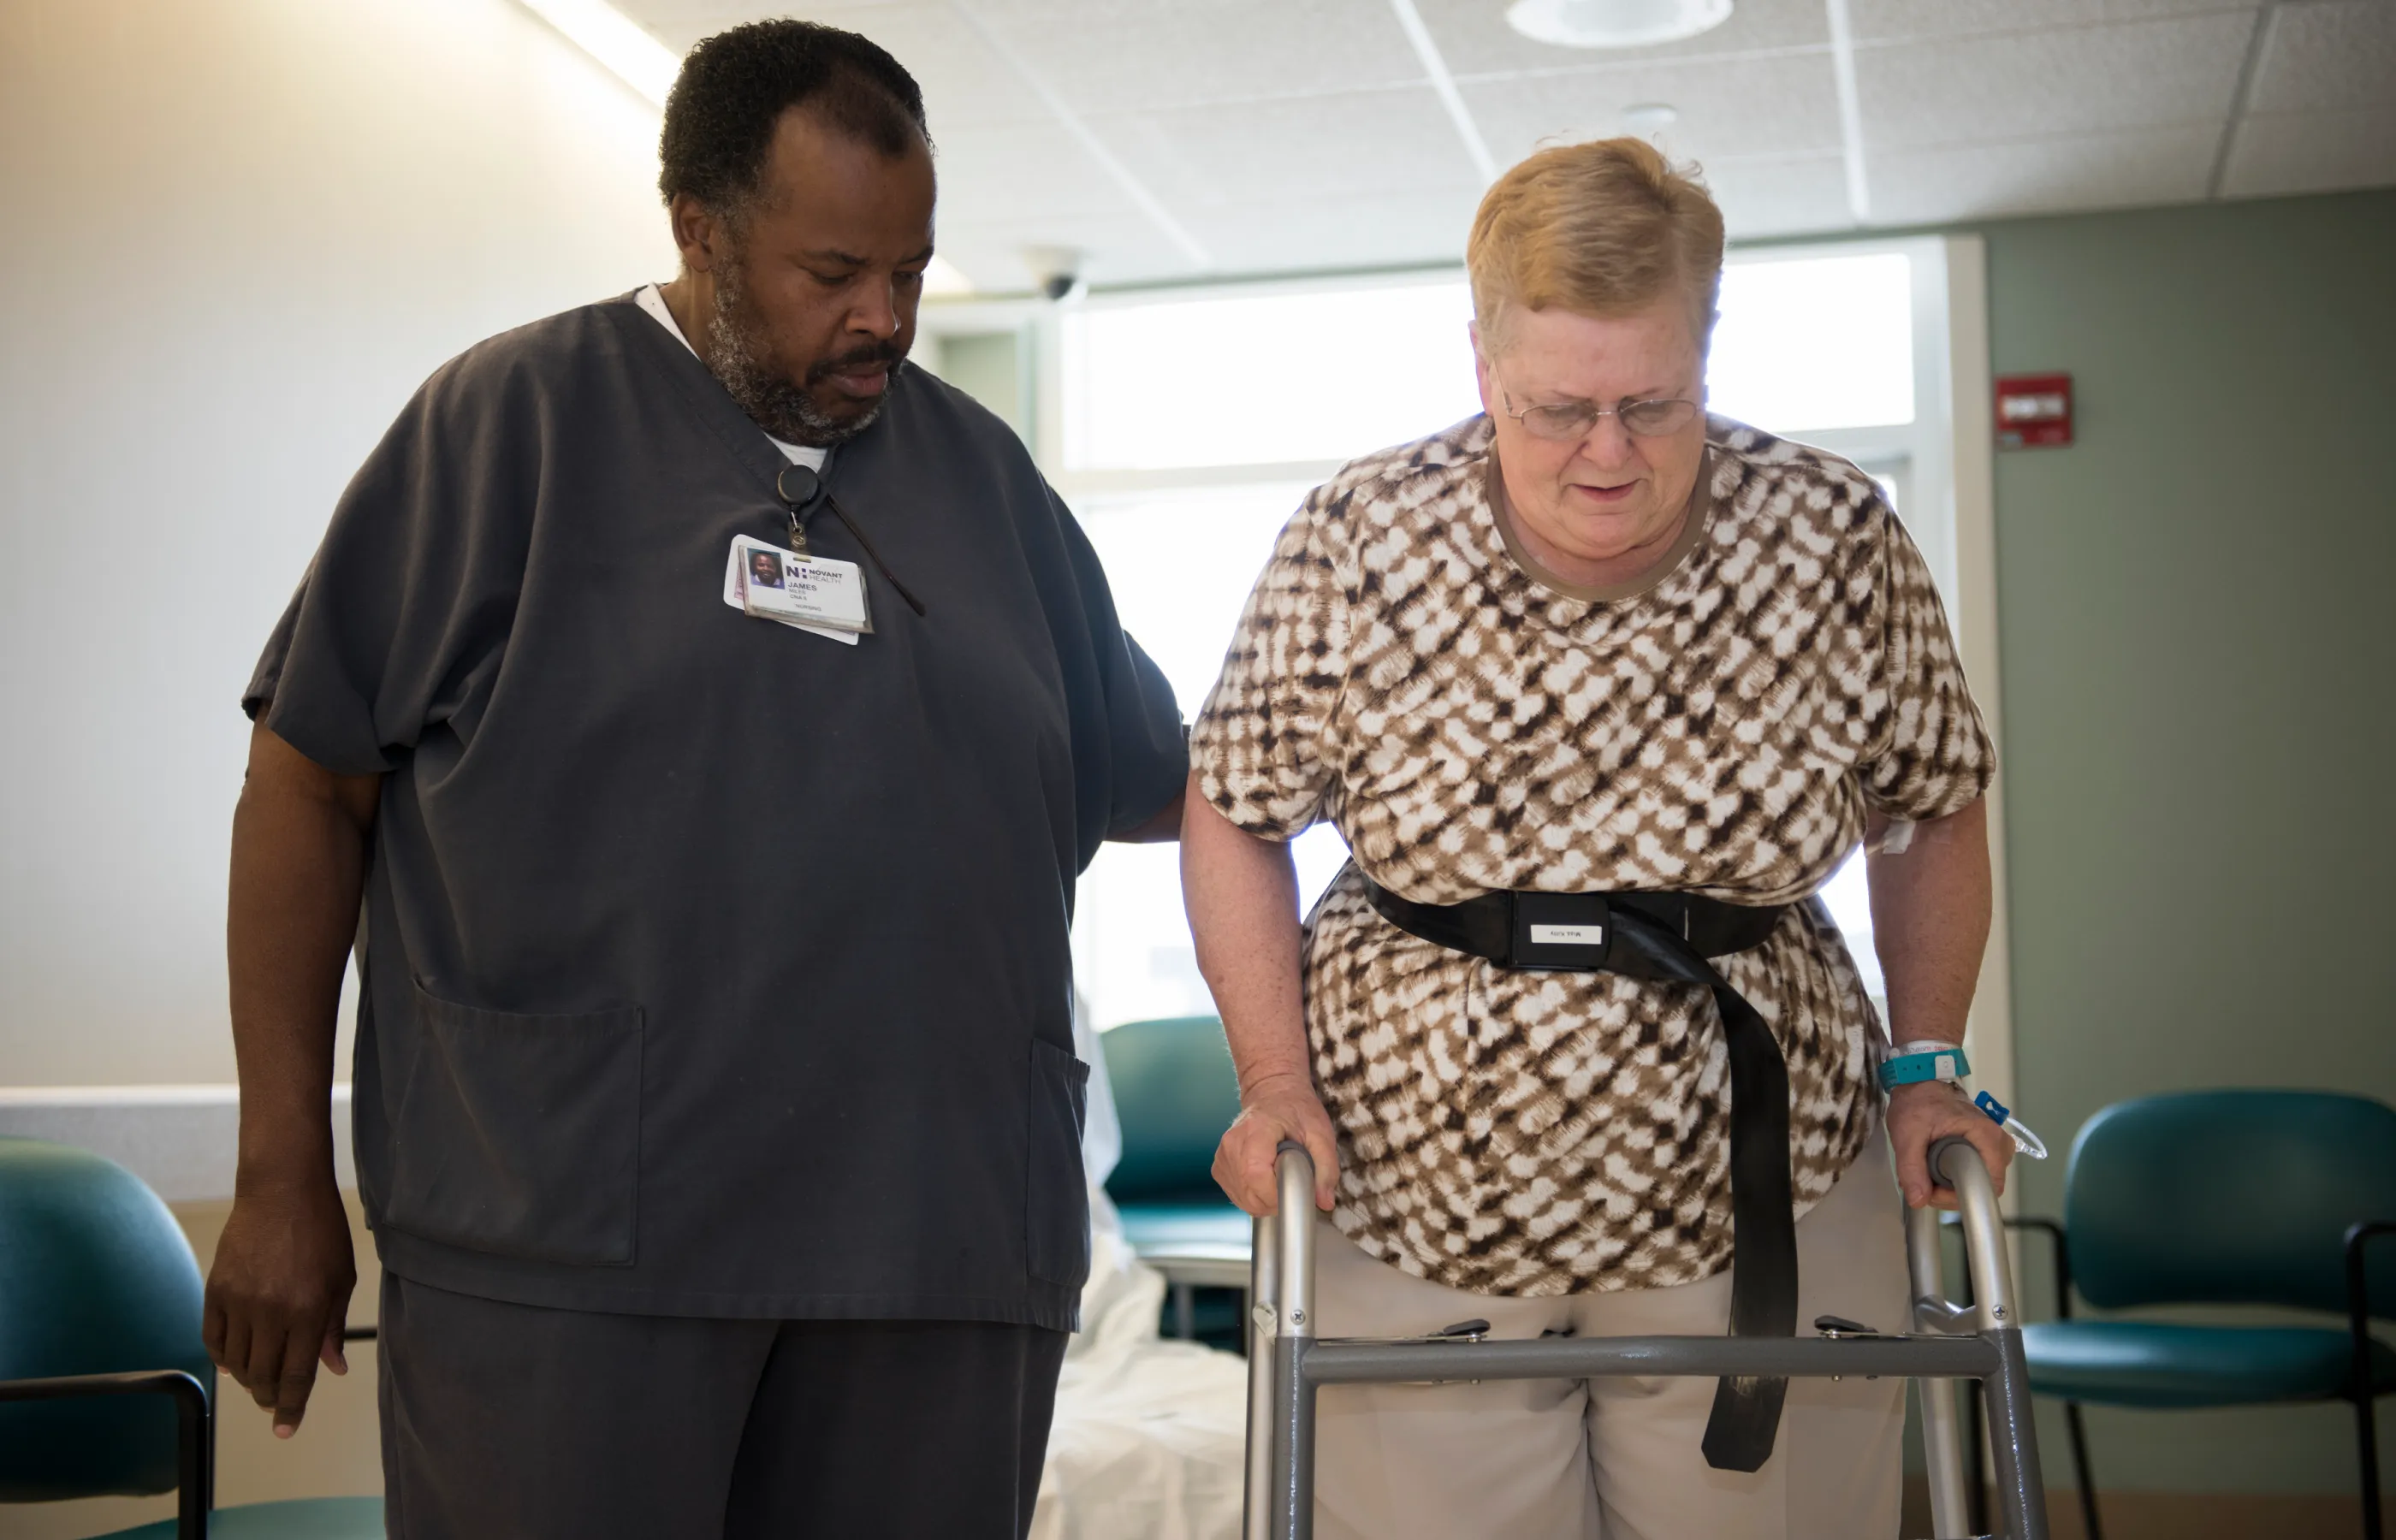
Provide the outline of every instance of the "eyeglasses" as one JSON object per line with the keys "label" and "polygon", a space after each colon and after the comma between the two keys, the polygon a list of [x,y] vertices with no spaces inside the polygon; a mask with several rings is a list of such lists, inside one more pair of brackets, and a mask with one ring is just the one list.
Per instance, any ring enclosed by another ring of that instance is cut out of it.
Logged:
{"label": "eyeglasses", "polygon": [[1668,436],[1687,425],[1699,410],[1697,402],[1673,398],[1624,401],[1610,408],[1584,401],[1526,406],[1519,410],[1511,408],[1510,393],[1501,390],[1506,414],[1519,422],[1531,436],[1547,441],[1564,442],[1584,438],[1603,417],[1615,416],[1630,434],[1640,437]]}

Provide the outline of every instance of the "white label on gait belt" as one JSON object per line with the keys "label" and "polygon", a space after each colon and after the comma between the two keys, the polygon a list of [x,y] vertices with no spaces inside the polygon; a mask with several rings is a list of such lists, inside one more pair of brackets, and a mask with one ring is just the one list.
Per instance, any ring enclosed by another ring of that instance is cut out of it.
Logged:
{"label": "white label on gait belt", "polygon": [[1528,928],[1530,941],[1535,945],[1604,946],[1604,933],[1603,926],[1546,924],[1533,923]]}

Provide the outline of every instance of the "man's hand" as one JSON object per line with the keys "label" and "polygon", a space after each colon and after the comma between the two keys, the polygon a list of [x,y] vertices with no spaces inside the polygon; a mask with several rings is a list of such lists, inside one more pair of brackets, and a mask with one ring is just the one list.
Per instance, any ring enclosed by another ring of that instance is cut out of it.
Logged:
{"label": "man's hand", "polygon": [[212,1360],[273,1414],[276,1437],[290,1438],[301,1421],[320,1361],[337,1374],[347,1374],[340,1342],[355,1276],[351,1227],[329,1169],[320,1178],[239,1193],[217,1248],[206,1290],[203,1339]]}
{"label": "man's hand", "polygon": [[1955,1209],[1960,1203],[1953,1190],[1937,1185],[1927,1167],[1927,1150],[1937,1139],[1960,1134],[1973,1145],[1988,1166],[1995,1191],[2001,1196],[2015,1147],[2009,1135],[1970,1102],[1955,1082],[1932,1081],[1901,1085],[1890,1094],[1885,1119],[1899,1183],[1908,1206]]}
{"label": "man's hand", "polygon": [[1254,1216],[1271,1216],[1278,1208],[1278,1187],[1275,1168],[1279,1146],[1285,1140],[1300,1143],[1309,1152],[1314,1165],[1316,1206],[1324,1211],[1332,1209],[1338,1166],[1334,1128],[1311,1082],[1299,1075],[1285,1073],[1264,1078],[1244,1091],[1242,1111],[1220,1142],[1213,1166],[1214,1178],[1236,1205]]}

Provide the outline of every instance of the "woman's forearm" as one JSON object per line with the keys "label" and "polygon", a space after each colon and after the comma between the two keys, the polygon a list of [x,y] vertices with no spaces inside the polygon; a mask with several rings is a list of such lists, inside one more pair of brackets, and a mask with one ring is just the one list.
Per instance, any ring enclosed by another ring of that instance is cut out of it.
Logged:
{"label": "woman's forearm", "polygon": [[1984,799],[1951,816],[1918,825],[1903,854],[1868,856],[1868,876],[1876,949],[1884,976],[1893,1041],[1900,1042],[1928,1038],[1961,1042],[1990,931],[1992,902],[1986,806]]}
{"label": "woman's forearm", "polygon": [[1301,1144],[1314,1163],[1316,1207],[1328,1210],[1334,1202],[1338,1160],[1336,1135],[1313,1085],[1303,1011],[1300,967],[1301,940],[1294,868],[1287,845],[1246,833],[1230,822],[1198,791],[1194,779],[1185,799],[1181,841],[1184,896],[1201,971],[1216,999],[1238,1077],[1242,1110],[1220,1142],[1214,1164],[1215,1177],[1233,1201],[1251,1215],[1271,1215],[1277,1208],[1276,1152],[1285,1140]]}
{"label": "woman's forearm", "polygon": [[1263,1081],[1285,1075],[1311,1080],[1300,990],[1300,934],[1294,867],[1287,845],[1249,834],[1229,821],[1193,786],[1185,799],[1181,833],[1181,860],[1185,903],[1201,972],[1218,1002],[1244,1095]]}

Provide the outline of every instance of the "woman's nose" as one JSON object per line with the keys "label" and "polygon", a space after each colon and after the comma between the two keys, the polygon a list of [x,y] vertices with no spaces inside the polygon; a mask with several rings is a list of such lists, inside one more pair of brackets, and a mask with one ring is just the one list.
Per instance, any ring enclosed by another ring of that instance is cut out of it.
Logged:
{"label": "woman's nose", "polygon": [[1617,413],[1608,413],[1599,417],[1582,439],[1579,453],[1594,464],[1607,468],[1618,467],[1636,458],[1635,443]]}

